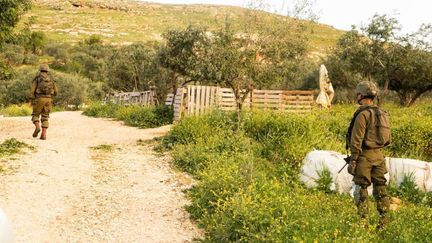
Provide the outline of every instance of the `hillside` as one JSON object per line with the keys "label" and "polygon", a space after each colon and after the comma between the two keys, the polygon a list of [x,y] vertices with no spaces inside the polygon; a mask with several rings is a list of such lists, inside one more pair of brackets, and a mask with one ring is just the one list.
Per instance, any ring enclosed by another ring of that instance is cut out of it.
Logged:
{"label": "hillside", "polygon": [[[22,22],[31,17],[35,18],[32,28],[46,33],[49,39],[56,41],[65,41],[75,43],[93,34],[101,35],[107,42],[122,45],[140,41],[161,41],[161,34],[168,29],[183,28],[190,24],[206,26],[210,29],[215,29],[229,19],[241,32],[241,28],[245,23],[245,8],[211,5],[174,5],[145,3],[129,0],[113,0],[109,1],[95,0],[68,1],[62,0],[36,0],[33,9],[26,14]],[[311,47],[313,51],[323,52],[329,47],[333,46],[338,38],[343,32],[326,25],[311,23],[307,23],[307,28],[310,33]],[[261,12],[261,16],[269,17],[277,21],[282,17],[277,15]]]}

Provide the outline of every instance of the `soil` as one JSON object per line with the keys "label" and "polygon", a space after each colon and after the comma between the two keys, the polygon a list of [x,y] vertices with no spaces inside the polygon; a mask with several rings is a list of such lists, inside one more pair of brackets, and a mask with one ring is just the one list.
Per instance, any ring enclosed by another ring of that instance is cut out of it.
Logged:
{"label": "soil", "polygon": [[154,143],[151,139],[162,136],[169,130],[169,126],[152,129],[140,129],[123,126],[121,122],[83,116],[80,112],[58,112],[51,115],[46,141],[31,137],[34,128],[28,117],[0,118],[0,141],[10,138],[15,138],[27,144],[35,147],[35,151],[29,150],[22,154],[13,156],[2,162],[7,169],[0,177],[0,205],[8,216],[12,224],[17,242],[190,242],[201,235],[183,207],[189,203],[183,192],[194,182],[188,176],[172,169],[168,157],[157,155],[153,150]]}

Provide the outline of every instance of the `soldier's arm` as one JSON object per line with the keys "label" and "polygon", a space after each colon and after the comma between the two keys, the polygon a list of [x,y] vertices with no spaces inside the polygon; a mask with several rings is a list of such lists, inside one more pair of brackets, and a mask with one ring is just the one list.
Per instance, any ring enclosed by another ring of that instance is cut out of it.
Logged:
{"label": "soldier's arm", "polygon": [[367,126],[367,121],[366,117],[368,113],[368,111],[362,111],[357,117],[354,124],[350,141],[351,159],[356,161],[361,153],[362,153],[362,145],[366,130]]}
{"label": "soldier's arm", "polygon": [[37,86],[37,79],[35,78],[32,82],[32,84],[30,92],[30,99],[35,99],[35,94]]}
{"label": "soldier's arm", "polygon": [[54,86],[54,92],[53,96],[56,96],[58,93],[58,87],[56,82],[54,81],[53,80]]}

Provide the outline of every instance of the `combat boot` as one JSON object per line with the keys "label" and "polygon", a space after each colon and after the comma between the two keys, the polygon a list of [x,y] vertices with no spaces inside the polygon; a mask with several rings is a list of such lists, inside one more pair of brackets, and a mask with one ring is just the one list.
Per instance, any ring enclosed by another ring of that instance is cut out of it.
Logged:
{"label": "combat boot", "polygon": [[47,128],[42,128],[42,132],[40,138],[42,140],[46,140],[46,136]]}
{"label": "combat boot", "polygon": [[386,229],[386,227],[388,223],[387,215],[386,214],[382,214],[381,216],[380,214],[379,224],[378,222],[377,230],[383,230],[385,227]]}
{"label": "combat boot", "polygon": [[35,138],[36,138],[41,130],[40,123],[41,122],[38,121],[34,122],[35,128],[35,129],[32,136]]}

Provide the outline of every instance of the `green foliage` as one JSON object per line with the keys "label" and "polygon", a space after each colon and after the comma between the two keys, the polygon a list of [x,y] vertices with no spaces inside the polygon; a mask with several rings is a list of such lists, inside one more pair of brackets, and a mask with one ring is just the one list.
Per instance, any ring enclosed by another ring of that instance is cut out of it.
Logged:
{"label": "green foliage", "polygon": [[9,138],[11,139],[7,139],[0,144],[0,157],[3,157],[12,155],[20,152],[22,150],[20,149],[27,148],[34,149],[34,148],[14,138]]}
{"label": "green foliage", "polygon": [[205,76],[205,65],[203,62],[205,59],[206,48],[208,48],[210,39],[203,28],[191,26],[189,26],[184,30],[176,30],[166,31],[163,35],[167,43],[159,50],[158,57],[159,61],[162,67],[170,69],[175,73],[182,76],[185,80],[184,82],[197,81],[203,80]]}
{"label": "green foliage", "polygon": [[54,97],[53,102],[55,105],[60,106],[67,108],[70,105],[77,107],[82,104],[87,100],[87,96],[88,86],[91,81],[88,79],[81,76],[76,75],[57,72],[51,72],[50,74],[57,84],[59,91],[58,95]]}
{"label": "green foliage", "polygon": [[130,105],[132,106],[122,107],[116,111],[114,117],[125,122],[126,125],[133,126],[141,128],[158,127],[159,126],[168,124],[172,122],[173,117],[173,113],[170,107],[165,106],[161,106],[157,107],[148,106]]}
{"label": "green foliage", "polygon": [[432,57],[431,48],[432,44],[431,40],[432,26],[428,25],[424,25],[419,31],[403,36],[398,34],[399,26],[397,19],[384,15],[375,15],[372,19],[368,26],[364,27],[359,31],[355,27],[340,38],[337,46],[332,53],[327,59],[326,64],[329,69],[329,73],[330,79],[335,81],[334,85],[337,94],[340,88],[343,89],[352,87],[361,79],[376,81],[380,83],[383,89],[380,95],[382,99],[388,94],[388,90],[394,91],[398,94],[400,103],[405,106],[410,106],[422,95],[432,89],[431,69]]}
{"label": "green foliage", "polygon": [[106,104],[94,103],[87,107],[83,113],[85,115],[93,117],[100,117],[113,118],[124,121],[125,125],[133,126],[141,128],[145,128],[156,127],[172,123],[173,119],[173,112],[171,108],[166,106],[156,106],[158,107],[133,105],[129,106],[123,106],[110,103]]}
{"label": "green foliage", "polygon": [[24,48],[18,45],[8,44],[7,44],[3,46],[2,51],[2,55],[1,53],[2,58],[10,64],[15,65],[23,64],[25,56],[24,53]]}
{"label": "green foliage", "polygon": [[24,56],[23,64],[32,65],[38,64],[39,62],[39,56],[32,54],[28,54]]}
{"label": "green foliage", "polygon": [[96,102],[91,104],[84,110],[83,114],[92,117],[96,117],[111,118],[115,117],[116,111],[120,109],[120,106],[115,104],[110,103],[104,104]]}
{"label": "green foliage", "polygon": [[[333,133],[332,129],[325,129],[331,122],[334,119],[323,112],[317,112],[312,115],[307,115],[301,116],[294,114],[279,114],[266,111],[257,111],[245,116],[243,128],[248,136],[261,143],[260,155],[283,168],[283,173],[286,173],[295,178],[299,173],[302,161],[306,154],[313,149],[317,149],[343,151],[343,141],[339,135]],[[335,122],[342,122],[342,127],[346,120],[340,119]]]}
{"label": "green foliage", "polygon": [[414,173],[410,173],[405,175],[404,176],[401,183],[400,183],[399,187],[397,187],[393,185],[390,186],[390,190],[391,194],[395,196],[403,199],[407,201],[412,203],[419,204],[430,205],[429,198],[428,196],[431,195],[423,192],[418,188],[416,183],[415,181],[416,179]]}
{"label": "green foliage", "polygon": [[[306,190],[299,183],[297,177],[301,163],[306,153],[314,149],[328,149],[344,152],[344,135],[354,108],[350,106],[336,106],[331,112],[317,111],[310,115],[282,114],[255,111],[242,113],[242,128],[236,131],[234,125],[235,117],[229,113],[225,114],[215,111],[209,115],[187,118],[176,124],[162,142],[165,147],[171,149],[175,165],[193,175],[198,181],[188,194],[192,202],[187,208],[192,216],[205,231],[203,242],[312,242],[316,241],[331,242],[419,242],[426,241],[431,237],[432,231],[427,217],[431,217],[432,208],[422,206],[430,204],[432,196],[420,193],[409,176],[392,193],[417,204],[408,204],[399,210],[390,214],[389,228],[377,233],[372,226],[366,230],[360,225],[355,206],[351,198],[346,195],[327,193],[332,182],[329,172],[324,170],[317,181],[321,190]],[[409,135],[397,129],[411,123],[431,121],[427,103],[408,109],[402,109],[391,106],[386,107],[394,118],[394,125],[397,139],[404,141]],[[415,158],[423,156],[429,145],[422,143],[409,145],[417,149],[410,154]],[[396,156],[407,153],[401,144],[397,144],[386,152]],[[375,209],[371,208],[371,222],[378,222],[378,216]],[[427,133],[427,122],[420,132]],[[419,118],[412,118],[415,113]]]}
{"label": "green foliage", "polygon": [[319,177],[315,182],[317,183],[317,189],[326,193],[331,193],[332,191],[331,185],[333,182],[333,180],[330,172],[328,168],[326,167],[322,170],[317,172]]}
{"label": "green foliage", "polygon": [[25,50],[26,53],[30,52],[33,54],[41,54],[42,51],[47,41],[45,33],[40,31],[32,31],[31,28],[35,21],[35,17],[30,17],[26,23],[24,28],[20,30],[20,31],[16,36],[14,42],[24,47],[26,51]]}
{"label": "green foliage", "polygon": [[415,180],[415,174],[411,173],[404,176],[402,181],[399,187],[399,196],[409,201],[415,203],[420,203],[423,197],[422,193],[423,194],[417,186]]}
{"label": "green foliage", "polygon": [[422,242],[429,241],[432,236],[432,230],[431,232],[432,222],[429,220],[432,216],[432,208],[428,207],[420,206],[408,205],[400,209],[394,214],[390,215],[390,222],[391,222],[381,236],[385,242]]}
{"label": "green foliage", "polygon": [[32,108],[25,104],[26,105],[19,105],[21,106],[15,105],[8,106],[0,110],[0,114],[11,117],[22,116],[28,116],[32,114]]}
{"label": "green foliage", "polygon": [[159,71],[156,65],[155,50],[150,48],[144,44],[140,43],[137,43],[132,45],[122,47],[114,51],[114,52],[107,62],[108,67],[109,85],[112,88],[116,90],[129,91],[148,90],[152,83],[154,75]]}
{"label": "green foliage", "polygon": [[30,8],[31,4],[31,0],[1,0],[0,3],[0,47],[5,40],[9,39],[13,29],[18,22],[22,14]]}
{"label": "green foliage", "polygon": [[101,145],[90,147],[93,151],[94,150],[106,152],[112,152],[112,151],[114,148],[114,146],[109,144],[101,144]]}

